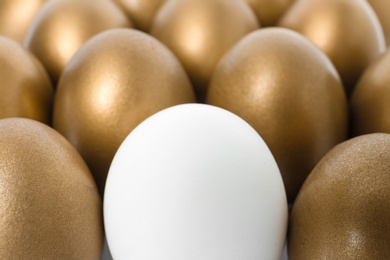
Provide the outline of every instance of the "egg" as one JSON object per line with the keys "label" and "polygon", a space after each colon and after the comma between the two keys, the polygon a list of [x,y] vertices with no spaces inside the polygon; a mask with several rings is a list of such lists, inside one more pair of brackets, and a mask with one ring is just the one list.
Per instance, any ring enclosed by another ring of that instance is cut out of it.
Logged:
{"label": "egg", "polygon": [[68,142],[58,133],[48,126],[30,119],[14,118],[0,119],[0,142],[1,146],[0,155],[0,259],[100,259],[103,246],[102,205],[96,185],[86,165],[80,156]]}
{"label": "egg", "polygon": [[329,149],[346,138],[347,132],[347,103],[341,80],[330,60],[314,45],[308,40],[299,34],[291,30],[280,28],[270,28],[256,31],[248,35],[232,48],[223,58],[214,72],[207,95],[206,103],[229,110],[246,120],[264,139],[274,156],[280,168],[286,189],[289,202],[293,201],[306,177],[321,158]]}
{"label": "egg", "polygon": [[0,3],[0,34],[11,38],[19,42],[19,43],[23,43],[24,38],[31,23],[33,19],[41,7],[46,1],[44,0],[2,0]]}
{"label": "egg", "polygon": [[377,15],[378,18],[381,24],[383,30],[387,45],[388,47],[390,44],[390,1],[376,0],[368,0],[369,3],[372,7]]}
{"label": "egg", "polygon": [[151,28],[150,33],[170,48],[179,59],[186,70],[195,88],[199,101],[203,101],[206,90],[212,73],[216,65],[224,53],[230,49],[236,42],[248,33],[259,27],[256,17],[251,9],[244,1],[228,0],[170,0],[163,5],[157,14]]}
{"label": "egg", "polygon": [[290,223],[288,250],[290,260],[299,259],[387,259],[389,255],[390,241],[390,180],[389,176],[390,162],[390,134],[370,134],[351,139],[337,146],[328,153],[318,164],[307,179],[300,192],[293,207]]}
{"label": "egg", "polygon": [[289,28],[300,32],[318,46],[321,50],[325,52],[334,64],[342,79],[347,93],[350,94],[362,73],[369,64],[385,51],[385,39],[378,19],[375,13],[366,1],[357,0],[297,0],[287,11],[278,24],[278,26]]}
{"label": "egg", "polygon": [[195,97],[189,80],[178,60],[168,49],[155,39],[148,35],[139,31],[128,29],[112,29],[97,35],[85,43],[66,67],[60,79],[54,101],[53,126],[71,142],[84,158],[96,180],[101,193],[103,194],[105,180],[113,157],[120,144],[131,131],[141,122],[149,116],[165,108],[178,104],[195,102]]}
{"label": "egg", "polygon": [[80,47],[90,38],[98,33],[112,28],[125,27],[132,27],[132,24],[121,10],[113,2],[105,0],[85,0],[81,1],[75,0],[49,0],[41,9],[34,19],[25,39],[24,45],[35,54],[42,63],[55,83],[58,80],[62,71],[71,58]]}
{"label": "egg", "polygon": [[129,18],[133,20],[136,27],[144,31],[148,31],[158,10],[166,0],[114,0],[126,13]]}
{"label": "egg", "polygon": [[114,259],[159,259],[163,260],[202,259],[280,259],[285,239],[287,220],[287,201],[281,176],[274,158],[265,143],[252,127],[239,117],[225,110],[216,107],[200,104],[186,104],[172,107],[156,113],[137,126],[124,141],[117,152],[109,171],[104,200],[104,220],[108,244]]}
{"label": "egg", "polygon": [[255,13],[260,22],[263,27],[274,26],[275,26],[282,15],[289,7],[295,0],[271,0],[273,1],[265,0],[246,0],[246,1],[251,7]]}
{"label": "egg", "polygon": [[357,135],[378,132],[390,133],[390,64],[390,49],[383,55],[377,61],[370,65],[363,75],[353,93],[350,100],[351,122],[352,135]]}
{"label": "egg", "polygon": [[0,118],[15,117],[21,117],[30,118],[44,123],[49,124],[51,120],[51,115],[53,95],[53,89],[49,78],[43,67],[37,59],[17,42],[5,36],[0,36],[0,67],[1,73],[0,96]]}

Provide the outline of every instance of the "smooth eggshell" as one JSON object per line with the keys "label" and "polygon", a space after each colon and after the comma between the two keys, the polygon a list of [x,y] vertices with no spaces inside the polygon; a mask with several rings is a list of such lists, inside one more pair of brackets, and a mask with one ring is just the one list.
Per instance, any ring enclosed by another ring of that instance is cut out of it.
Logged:
{"label": "smooth eggshell", "polygon": [[104,219],[108,244],[114,259],[159,259],[164,260],[205,259],[280,259],[284,244],[287,221],[287,205],[286,196],[279,170],[273,157],[267,146],[255,130],[239,117],[223,109],[201,104],[187,104],[166,109],[152,116],[139,125],[124,141],[116,154],[108,176],[104,201]]}
{"label": "smooth eggshell", "polygon": [[377,15],[378,18],[381,24],[385,37],[387,45],[388,47],[390,44],[390,1],[378,0],[368,0],[369,3],[372,7]]}

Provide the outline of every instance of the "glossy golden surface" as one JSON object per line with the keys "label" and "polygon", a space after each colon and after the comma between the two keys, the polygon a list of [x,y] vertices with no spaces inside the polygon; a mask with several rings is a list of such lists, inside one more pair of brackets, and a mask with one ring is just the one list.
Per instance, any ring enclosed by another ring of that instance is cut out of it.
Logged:
{"label": "glossy golden surface", "polygon": [[64,135],[76,148],[87,162],[98,184],[99,189],[102,194],[109,167],[115,153],[126,136],[142,121],[153,114],[163,109],[177,104],[194,102],[195,98],[189,80],[179,62],[168,49],[159,42],[148,35],[138,31],[129,29],[114,29],[98,35],[85,44],[66,67],[59,83],[55,99],[53,120],[54,128]]}
{"label": "glossy golden surface", "polygon": [[182,63],[188,74],[194,86],[199,99],[202,100],[206,90],[213,71],[216,65],[224,53],[230,49],[236,42],[248,33],[259,27],[257,20],[253,12],[250,8],[244,1],[228,0],[170,0],[164,4],[158,13],[151,27],[151,34],[161,41],[173,51]]}
{"label": "glossy golden surface", "polygon": [[0,0],[0,34],[11,38],[19,42],[19,43],[23,43],[25,37],[28,29],[33,19],[38,12],[40,8],[47,0]]}
{"label": "glossy golden surface", "polygon": [[290,260],[301,259],[388,259],[390,244],[390,180],[389,176],[390,162],[390,134],[371,134],[349,140],[335,147],[322,159],[309,176],[303,186],[297,198],[293,208],[291,217],[288,243],[288,252]]}
{"label": "glossy golden surface", "polygon": [[0,120],[0,219],[0,259],[100,259],[103,245],[102,206],[97,188],[91,174],[81,157],[65,139],[50,127],[29,119],[12,118]]}
{"label": "glossy golden surface", "polygon": [[375,62],[366,70],[355,89],[350,100],[351,122],[352,135],[358,135],[377,132],[390,133],[390,50],[389,50]]}
{"label": "glossy golden surface", "polygon": [[387,45],[388,47],[390,44],[390,1],[382,0],[368,0],[368,1],[374,10],[377,15],[382,26],[382,27],[385,37]]}
{"label": "glossy golden surface", "polygon": [[350,94],[360,76],[368,65],[381,53],[385,52],[385,42],[379,21],[372,9],[366,1],[356,0],[297,0],[287,11],[278,24],[280,26],[289,28],[300,32],[314,43],[327,54],[334,64],[342,79],[347,93]]}
{"label": "glossy golden surface", "polygon": [[37,59],[17,42],[4,36],[0,36],[0,118],[15,117],[21,117],[30,118],[48,124],[50,123],[53,97],[53,89],[49,77],[43,67]]}
{"label": "glossy golden surface", "polygon": [[166,0],[113,0],[118,3],[121,8],[125,11],[128,16],[134,23],[136,27],[144,31],[148,31],[158,10],[161,6]]}
{"label": "glossy golden surface", "polygon": [[271,28],[253,32],[242,40],[225,55],[214,72],[206,100],[207,103],[224,108],[238,115],[248,122],[263,138],[272,152],[281,171],[289,202],[293,201],[306,177],[324,154],[332,147],[346,138],[347,126],[347,104],[341,81],[334,67],[327,57],[309,41],[297,33],[290,30],[278,28]]}
{"label": "glossy golden surface", "polygon": [[41,9],[35,18],[29,30],[25,40],[24,45],[34,53],[42,63],[49,73],[52,79],[56,82],[65,66],[78,49],[90,38],[94,35],[108,29],[120,27],[131,27],[131,23],[119,7],[110,1],[104,0],[49,0]]}
{"label": "glossy golden surface", "polygon": [[277,22],[280,18],[282,15],[295,0],[246,0],[246,1],[251,7],[259,20],[262,27],[273,26],[275,26]]}

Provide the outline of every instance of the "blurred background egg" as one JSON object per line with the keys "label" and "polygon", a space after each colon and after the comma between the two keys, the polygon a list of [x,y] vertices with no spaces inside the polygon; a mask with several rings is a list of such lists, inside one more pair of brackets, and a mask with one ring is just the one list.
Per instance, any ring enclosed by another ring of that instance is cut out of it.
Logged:
{"label": "blurred background egg", "polygon": [[290,221],[288,248],[290,260],[299,259],[387,259],[389,255],[390,241],[390,155],[390,134],[369,134],[351,139],[335,147],[322,159],[309,176],[303,186],[294,204]]}
{"label": "blurred background egg", "polygon": [[383,55],[366,70],[355,89],[350,100],[351,122],[351,131],[354,136],[363,134],[379,132],[390,133],[390,50],[389,50]]}
{"label": "blurred background egg", "polygon": [[0,259],[100,259],[103,247],[102,205],[96,185],[92,176],[83,160],[71,145],[59,134],[51,128],[38,122],[28,119],[11,118],[0,120],[0,242]]}
{"label": "blurred background egg", "polygon": [[365,68],[382,53],[385,51],[385,41],[379,20],[367,1],[357,0],[296,0],[280,20],[277,26],[286,27],[298,31],[304,35],[325,52],[334,64],[342,79],[347,93],[350,94],[355,85]]}
{"label": "blurred background egg", "polygon": [[214,72],[206,99],[206,103],[224,108],[238,115],[248,122],[264,139],[274,156],[280,168],[286,189],[289,202],[293,201],[306,177],[321,158],[329,149],[346,138],[347,132],[347,103],[343,87],[340,78],[330,60],[315,46],[308,40],[296,32],[287,29],[277,28],[270,28],[256,31],[245,37],[225,55]]}
{"label": "blurred background egg", "polygon": [[388,47],[390,44],[390,1],[376,0],[368,0],[369,3],[372,7],[377,15],[378,18],[381,24],[383,30],[387,45]]}
{"label": "blurred background egg", "polygon": [[114,259],[162,259],[171,260],[194,259],[280,259],[285,239],[287,219],[287,201],[282,179],[276,163],[270,151],[257,132],[243,120],[230,112],[216,107],[199,104],[187,104],[169,108],[153,115],[134,129],[121,145],[110,168],[104,198],[104,219],[108,244]]}
{"label": "blurred background egg", "polygon": [[131,29],[113,29],[102,33],[89,40],[77,53],[66,67],[60,79],[55,97],[53,117],[53,126],[71,142],[81,154],[87,163],[98,184],[99,189],[102,195],[105,181],[111,161],[120,144],[133,129],[137,125],[149,116],[165,108],[178,104],[195,102],[195,97],[189,80],[179,62],[171,52],[159,42],[147,34]]}
{"label": "blurred background egg", "polygon": [[251,7],[259,20],[262,27],[275,26],[277,22],[282,15],[289,7],[295,0],[245,0]]}
{"label": "blurred background egg", "polygon": [[34,19],[32,24],[27,34],[24,44],[29,49],[37,56],[49,73],[54,82],[57,82],[62,71],[68,62],[75,53],[89,38],[98,33],[112,28],[123,27],[132,27],[132,24],[119,7],[115,5],[112,1],[104,0],[49,0],[41,9]]}
{"label": "blurred background egg", "polygon": [[53,97],[53,89],[49,77],[43,67],[37,59],[17,42],[9,38],[0,35],[0,118],[15,117],[21,117],[30,118],[48,124],[50,123]]}
{"label": "blurred background egg", "polygon": [[205,92],[214,69],[223,54],[227,51],[240,39],[248,33],[258,28],[259,26],[255,15],[249,6],[244,1],[230,0],[170,0],[161,7],[157,14],[151,28],[151,34],[162,42],[174,52],[181,62],[186,70],[195,88],[199,100],[203,101]]}
{"label": "blurred background egg", "polygon": [[33,19],[38,12],[40,8],[47,0],[0,0],[0,34],[11,38],[15,40],[22,44],[28,29]]}

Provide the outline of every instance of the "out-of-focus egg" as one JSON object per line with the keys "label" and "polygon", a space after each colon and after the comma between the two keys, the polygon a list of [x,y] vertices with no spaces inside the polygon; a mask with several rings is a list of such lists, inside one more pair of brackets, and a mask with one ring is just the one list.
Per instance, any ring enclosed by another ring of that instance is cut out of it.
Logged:
{"label": "out-of-focus egg", "polygon": [[335,147],[322,159],[309,176],[303,186],[295,202],[291,215],[288,248],[289,260],[300,259],[387,259],[389,255],[390,237],[390,134],[370,134],[349,140]]}
{"label": "out-of-focus egg", "polygon": [[113,0],[118,3],[120,7],[124,10],[129,17],[134,23],[136,27],[144,31],[148,31],[158,10],[161,6],[166,0]]}
{"label": "out-of-focus egg", "polygon": [[227,0],[170,0],[164,4],[157,14],[151,28],[151,34],[162,42],[172,50],[182,63],[192,81],[200,101],[202,101],[209,82],[209,80],[215,67],[222,56],[227,51],[240,39],[248,33],[259,27],[256,17],[245,1]]}
{"label": "out-of-focus egg", "polygon": [[52,79],[56,82],[65,66],[78,49],[90,38],[94,35],[106,30],[119,27],[132,27],[131,23],[119,7],[111,1],[103,0],[49,0],[41,9],[34,19],[32,24],[27,34],[24,44],[29,49],[37,56],[49,73]]}
{"label": "out-of-focus egg", "polygon": [[246,0],[247,2],[251,7],[259,20],[262,27],[273,26],[275,26],[277,22],[282,15],[287,9],[295,0]]}
{"label": "out-of-focus egg", "polygon": [[53,95],[53,89],[49,78],[43,67],[37,59],[17,42],[4,36],[0,36],[0,118],[13,117],[21,117],[30,118],[44,123],[49,124],[51,120],[51,115]]}
{"label": "out-of-focus egg", "polygon": [[280,26],[289,28],[300,32],[314,43],[327,54],[334,64],[342,79],[347,93],[350,94],[362,73],[369,64],[378,57],[379,54],[385,51],[385,41],[379,20],[370,6],[366,1],[358,0],[297,0],[287,11],[278,24]]}
{"label": "out-of-focus egg", "polygon": [[363,75],[356,87],[350,99],[351,123],[351,130],[353,135],[358,135],[377,132],[381,132],[390,133],[390,49],[383,55],[377,61],[370,65]]}
{"label": "out-of-focus egg", "polygon": [[33,120],[17,118],[0,119],[0,241],[0,259],[99,259],[102,253],[103,243],[102,205],[96,185],[92,176],[82,158],[64,138],[50,127]]}
{"label": "out-of-focus egg", "polygon": [[369,4],[371,5],[378,17],[382,27],[386,41],[386,42],[389,47],[390,43],[390,1],[376,0],[368,0]]}
{"label": "out-of-focus egg", "polygon": [[53,117],[53,126],[69,140],[81,154],[86,161],[94,176],[102,193],[110,164],[115,153],[121,143],[134,127],[151,115],[165,108],[178,104],[195,102],[195,97],[188,78],[176,57],[164,46],[154,38],[142,32],[130,29],[114,29],[102,33],[94,37],[83,46],[66,67],[59,82],[55,98]]}
{"label": "out-of-focus egg", "polygon": [[277,28],[270,28],[254,32],[244,38],[227,53],[216,68],[209,89],[206,102],[229,110],[241,117],[254,127],[268,145],[279,165],[286,189],[289,202],[293,201],[306,177],[325,153],[332,147],[346,138],[347,130],[347,103],[343,87],[340,78],[330,60],[315,46],[308,40],[296,32],[287,29]]}
{"label": "out-of-focus egg", "polygon": [[47,1],[45,0],[2,0],[0,3],[0,34],[11,38],[19,42],[19,43],[23,43],[25,37],[28,29],[33,19],[39,10],[42,5]]}
{"label": "out-of-focus egg", "polygon": [[225,110],[212,106],[197,104],[187,104],[166,109],[152,116],[139,125],[124,141],[116,154],[109,171],[104,200],[104,219],[108,244],[114,259],[158,259],[165,260],[200,259],[280,259],[285,239],[287,220],[287,204],[285,191],[278,167],[270,151],[262,139],[251,126],[237,116]]}

